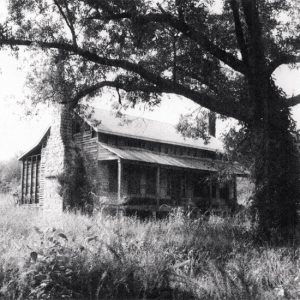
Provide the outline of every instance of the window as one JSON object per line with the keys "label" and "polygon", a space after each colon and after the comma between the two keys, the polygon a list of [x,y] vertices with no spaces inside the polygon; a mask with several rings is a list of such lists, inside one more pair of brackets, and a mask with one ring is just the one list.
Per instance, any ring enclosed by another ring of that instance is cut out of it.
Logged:
{"label": "window", "polygon": [[167,174],[167,196],[171,196],[171,188],[172,190],[171,185],[171,174],[169,171]]}
{"label": "window", "polygon": [[115,136],[110,135],[109,137],[108,135],[108,144],[111,145],[116,145],[117,144],[117,140]]}
{"label": "window", "polygon": [[209,197],[209,186],[207,178],[203,177],[200,177],[194,181],[194,197]]}
{"label": "window", "polygon": [[156,193],[156,169],[154,168],[147,168],[146,171],[146,194],[151,195],[155,195]]}
{"label": "window", "polygon": [[227,183],[225,183],[221,186],[220,191],[220,198],[227,200],[229,199],[229,184]]}
{"label": "window", "polygon": [[84,131],[88,131],[86,132],[91,131],[91,126],[88,125],[90,124],[84,123]]}
{"label": "window", "polygon": [[181,191],[180,193],[182,197],[185,197],[186,195],[186,178],[185,174],[183,174],[181,179],[180,182],[181,187]]}
{"label": "window", "polygon": [[179,153],[181,156],[184,155],[184,148],[182,147],[180,147],[180,152]]}
{"label": "window", "polygon": [[147,144],[147,149],[151,151],[155,150],[154,149],[154,147],[153,143],[149,142]]}
{"label": "window", "polygon": [[80,133],[81,131],[81,127],[79,122],[78,121],[73,121],[72,126],[72,128],[73,134]]}
{"label": "window", "polygon": [[99,141],[107,144],[108,142],[108,136],[105,134],[100,133],[98,134],[99,138]]}
{"label": "window", "polygon": [[131,165],[130,164],[128,171],[128,190],[129,194],[134,194],[136,195],[141,193],[141,170],[139,166]]}
{"label": "window", "polygon": [[117,180],[118,178],[118,167],[116,162],[109,162],[107,165],[108,171],[109,185],[108,183],[109,192],[114,193],[116,193],[118,188],[117,186],[118,184]]}
{"label": "window", "polygon": [[217,193],[217,180],[216,179],[212,179],[212,183],[211,181],[212,187],[212,198],[216,198],[217,194],[216,191]]}

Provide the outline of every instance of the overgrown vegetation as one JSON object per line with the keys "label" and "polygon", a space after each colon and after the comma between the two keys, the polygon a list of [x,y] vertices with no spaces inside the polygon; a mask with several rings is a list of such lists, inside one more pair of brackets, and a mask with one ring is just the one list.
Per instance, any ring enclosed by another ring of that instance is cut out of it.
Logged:
{"label": "overgrown vegetation", "polygon": [[224,219],[212,215],[209,220],[201,218],[196,221],[179,211],[173,213],[167,219],[142,221],[136,218],[106,216],[101,213],[92,217],[75,214],[64,214],[62,218],[54,219],[49,216],[42,218],[36,212],[10,206],[1,206],[0,233],[0,298],[7,299],[99,299],[114,298],[208,299],[300,299],[300,269],[299,248],[273,248],[268,245],[259,245],[254,240],[246,216],[239,215],[234,218]]}
{"label": "overgrown vegetation", "polygon": [[9,192],[15,190],[19,185],[19,184],[21,177],[21,168],[19,164],[18,158],[16,156],[8,160],[0,162],[0,192]]}
{"label": "overgrown vegetation", "polygon": [[96,167],[93,160],[92,162],[76,145],[71,145],[68,150],[68,155],[65,156],[67,160],[65,169],[63,173],[59,176],[59,182],[61,186],[60,193],[64,200],[65,204],[65,209],[70,210],[79,210],[86,213],[90,214],[93,209],[93,192],[95,189],[95,178]]}

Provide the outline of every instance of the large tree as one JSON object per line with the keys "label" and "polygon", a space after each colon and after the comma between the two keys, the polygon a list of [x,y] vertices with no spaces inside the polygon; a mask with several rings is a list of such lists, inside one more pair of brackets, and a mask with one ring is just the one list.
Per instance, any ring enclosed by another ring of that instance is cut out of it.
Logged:
{"label": "large tree", "polygon": [[[18,50],[22,45],[33,51],[42,50],[46,55],[43,68],[36,68],[32,81],[41,83],[36,94],[66,101],[72,106],[76,106],[81,98],[99,93],[104,88],[114,88],[120,93],[126,92],[129,99],[134,102],[139,98],[154,104],[164,92],[183,96],[208,109],[221,115],[237,119],[243,124],[255,158],[254,174],[256,186],[256,192],[253,206],[257,212],[259,230],[267,238],[277,235],[288,236],[296,221],[296,204],[299,199],[297,159],[292,138],[293,123],[290,117],[290,107],[300,102],[300,97],[287,98],[274,82],[273,73],[281,64],[295,64],[300,59],[296,56],[300,46],[299,26],[300,28],[297,0],[164,0],[158,1],[140,0],[9,0],[9,18],[0,28],[0,45]],[[213,4],[221,2],[223,6],[218,12]]]}

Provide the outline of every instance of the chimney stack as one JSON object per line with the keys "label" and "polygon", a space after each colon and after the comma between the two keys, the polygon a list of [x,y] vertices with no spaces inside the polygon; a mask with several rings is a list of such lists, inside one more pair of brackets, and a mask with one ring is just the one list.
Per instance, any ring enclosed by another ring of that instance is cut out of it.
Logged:
{"label": "chimney stack", "polygon": [[208,119],[208,131],[209,135],[213,136],[214,138],[216,135],[216,114],[213,112],[209,112]]}

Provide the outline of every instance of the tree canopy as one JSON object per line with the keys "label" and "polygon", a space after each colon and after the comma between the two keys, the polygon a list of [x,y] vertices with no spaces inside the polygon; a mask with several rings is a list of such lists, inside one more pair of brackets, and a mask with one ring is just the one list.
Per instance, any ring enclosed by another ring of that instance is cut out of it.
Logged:
{"label": "tree canopy", "polygon": [[[267,0],[257,1],[241,0],[216,1],[208,0],[196,0],[182,1],[178,0],[154,1],[130,0],[119,1],[109,0],[39,0],[35,1],[9,0],[9,17],[0,29],[0,45],[16,49],[20,46],[46,50],[47,54],[45,65],[37,73],[42,70],[43,74],[35,74],[35,84],[39,78],[41,89],[37,94],[47,98],[45,94],[45,85],[55,94],[61,99],[61,92],[76,104],[80,98],[97,93],[104,87],[108,87],[126,91],[132,101],[139,99],[152,100],[163,93],[172,93],[186,97],[206,108],[223,115],[247,122],[253,118],[251,109],[253,100],[247,90],[246,78],[258,67],[260,56],[265,66],[259,66],[271,76],[275,69],[282,64],[299,62],[297,54],[299,47],[299,26],[296,22],[298,14],[297,1]],[[55,66],[59,58],[64,62],[64,72],[58,80]],[[299,96],[288,100],[288,106],[300,103]],[[215,11],[214,4],[223,2],[222,12]]]}

